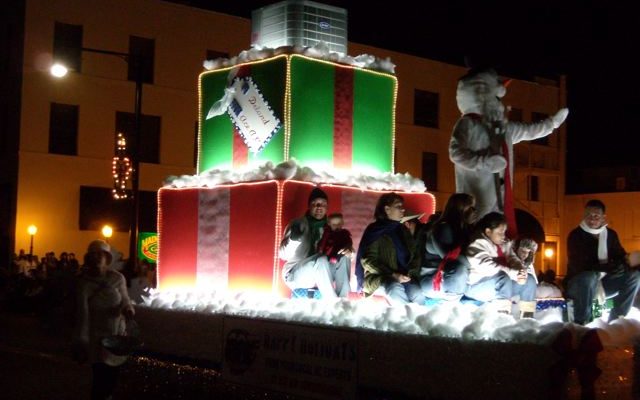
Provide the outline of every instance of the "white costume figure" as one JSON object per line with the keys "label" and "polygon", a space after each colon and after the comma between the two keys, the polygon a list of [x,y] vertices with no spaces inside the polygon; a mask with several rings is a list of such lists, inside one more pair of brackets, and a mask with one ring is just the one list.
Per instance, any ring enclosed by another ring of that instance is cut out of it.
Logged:
{"label": "white costume figure", "polygon": [[504,212],[507,218],[510,233],[515,234],[515,215],[513,209],[511,186],[513,178],[513,145],[521,141],[538,139],[548,135],[562,124],[568,115],[568,109],[564,108],[560,110],[553,116],[537,123],[527,124],[508,121],[505,117],[505,109],[500,99],[505,95],[506,89],[493,69],[472,70],[458,81],[456,98],[458,107],[462,115],[455,125],[449,148],[450,159],[455,164],[456,192],[472,194],[475,198],[479,218],[492,211]]}

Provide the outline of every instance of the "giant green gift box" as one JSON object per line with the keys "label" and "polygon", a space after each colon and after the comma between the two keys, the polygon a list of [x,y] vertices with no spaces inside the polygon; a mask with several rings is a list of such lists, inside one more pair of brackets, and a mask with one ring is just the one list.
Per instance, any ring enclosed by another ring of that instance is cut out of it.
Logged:
{"label": "giant green gift box", "polygon": [[[316,59],[296,54],[283,54],[277,56],[236,66],[202,73],[199,79],[199,114],[198,173],[214,168],[229,169],[250,164],[261,164],[267,161],[278,163],[294,158],[299,164],[317,169],[334,167],[364,172],[393,172],[393,153],[395,122],[395,107],[397,92],[397,80],[394,75]],[[230,73],[251,77],[265,100],[282,123],[280,127],[263,149],[255,154],[249,151],[236,131],[228,112],[206,120],[207,114],[212,105],[223,97],[224,91],[228,86]]]}

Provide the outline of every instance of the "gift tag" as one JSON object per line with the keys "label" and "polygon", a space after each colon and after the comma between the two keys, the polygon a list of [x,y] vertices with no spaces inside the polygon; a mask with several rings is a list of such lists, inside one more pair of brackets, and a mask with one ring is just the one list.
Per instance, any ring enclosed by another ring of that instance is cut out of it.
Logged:
{"label": "gift tag", "polygon": [[261,93],[251,77],[234,78],[231,86],[235,92],[234,97],[228,107],[227,111],[238,130],[242,138],[252,153],[257,153],[263,149],[280,127],[281,123],[274,113],[272,109],[264,99]]}

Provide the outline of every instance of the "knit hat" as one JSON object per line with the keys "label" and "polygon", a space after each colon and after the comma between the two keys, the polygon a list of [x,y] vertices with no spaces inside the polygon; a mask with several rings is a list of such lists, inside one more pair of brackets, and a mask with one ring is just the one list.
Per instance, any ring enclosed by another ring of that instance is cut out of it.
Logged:
{"label": "knit hat", "polygon": [[326,193],[318,187],[314,187],[314,188],[311,192],[308,199],[308,204],[309,204],[314,200],[319,198],[324,199],[328,201],[328,197]]}
{"label": "knit hat", "polygon": [[103,240],[98,239],[91,242],[88,247],[87,250],[88,253],[95,252],[105,252],[107,259],[107,265],[110,265],[113,259],[111,252],[111,247],[108,243]]}

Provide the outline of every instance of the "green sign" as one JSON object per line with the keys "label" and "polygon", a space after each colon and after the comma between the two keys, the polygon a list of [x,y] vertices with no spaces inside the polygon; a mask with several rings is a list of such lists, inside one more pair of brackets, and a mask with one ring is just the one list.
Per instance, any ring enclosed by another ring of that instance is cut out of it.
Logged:
{"label": "green sign", "polygon": [[140,232],[138,236],[138,257],[141,261],[145,259],[150,262],[155,263],[157,262],[158,237],[157,233],[151,232]]}

